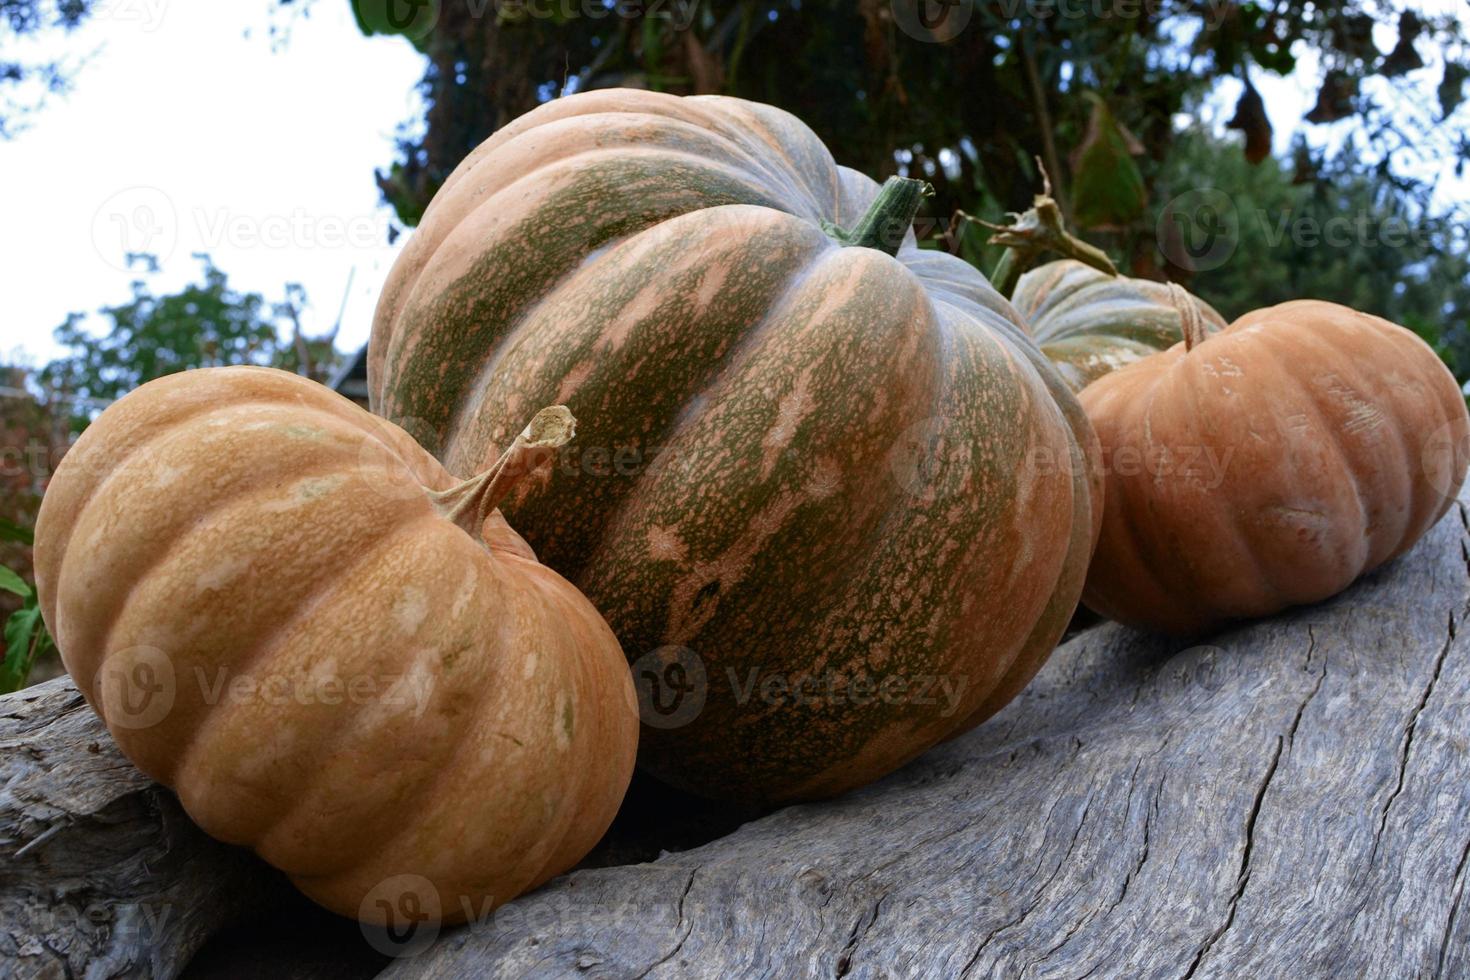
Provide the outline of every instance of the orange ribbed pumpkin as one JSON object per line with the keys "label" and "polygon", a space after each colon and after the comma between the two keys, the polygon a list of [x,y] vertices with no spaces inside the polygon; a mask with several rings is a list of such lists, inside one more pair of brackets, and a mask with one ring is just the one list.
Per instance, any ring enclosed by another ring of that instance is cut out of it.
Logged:
{"label": "orange ribbed pumpkin", "polygon": [[370,922],[387,923],[411,893],[417,911],[450,921],[478,915],[575,864],[608,827],[627,786],[636,749],[637,715],[627,668],[613,634],[584,597],[535,558],[492,506],[541,451],[571,436],[565,409],[544,411],[500,461],[478,479],[459,485],[404,433],[317,384],[267,368],[223,368],[172,375],[144,386],[105,411],[65,457],[47,491],[37,524],[36,571],[43,612],[69,671],[131,761],[175,791],[190,816],[215,838],[252,847],[326,908]]}
{"label": "orange ribbed pumpkin", "polygon": [[1185,635],[1330,597],[1361,575],[1407,549],[1447,511],[1465,477],[1470,424],[1459,385],[1431,349],[1413,333],[1382,319],[1323,301],[1297,301],[1249,313],[1207,340],[1198,317],[1186,321],[1186,342],[1094,381],[1080,396],[1103,446],[1106,486],[1103,528],[1083,600],[1105,616],[1141,627]]}

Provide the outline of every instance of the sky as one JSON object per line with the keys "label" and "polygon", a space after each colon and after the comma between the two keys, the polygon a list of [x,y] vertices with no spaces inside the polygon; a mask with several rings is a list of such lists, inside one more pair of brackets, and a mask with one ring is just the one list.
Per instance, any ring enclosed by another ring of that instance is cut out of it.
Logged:
{"label": "sky", "polygon": [[231,4],[198,0],[106,0],[95,19],[72,35],[51,39],[61,53],[91,55],[75,76],[73,92],[50,100],[16,139],[0,142],[0,226],[0,362],[43,363],[62,352],[50,335],[69,313],[127,301],[138,273],[124,266],[124,250],[155,252],[163,268],[149,283],[155,292],[173,290],[200,277],[195,252],[208,252],[236,287],[281,300],[286,282],[300,282],[310,298],[302,323],[310,335],[330,331],[347,296],[338,345],[351,350],[366,341],[378,291],[403,241],[387,245],[391,211],[381,203],[372,171],[394,159],[393,135],[399,123],[419,115],[415,86],[423,72],[423,60],[403,39],[362,37],[344,0],[315,3],[309,17],[275,18],[290,29],[287,41],[272,43],[267,0]]}
{"label": "sky", "polygon": [[[0,281],[0,362],[40,365],[61,353],[51,333],[71,313],[127,301],[137,274],[124,265],[125,250],[157,253],[163,270],[149,281],[154,292],[173,291],[200,275],[195,252],[208,252],[234,286],[280,300],[287,282],[302,283],[311,301],[302,321],[309,334],[327,333],[342,315],[338,346],[352,350],[366,341],[377,294],[405,237],[387,245],[391,211],[381,203],[372,170],[393,160],[395,127],[422,114],[415,90],[424,61],[403,39],[362,37],[344,0],[323,0],[311,6],[309,17],[288,18],[289,38],[272,43],[268,0],[234,4],[193,0],[106,0],[82,30],[38,41],[37,51],[88,55],[70,94],[50,100],[19,136],[0,148]],[[1276,151],[1285,153],[1298,122],[1314,103],[1318,73],[1309,52],[1296,76],[1284,79],[1257,72],[1256,80],[1275,126]],[[1226,80],[1205,109],[1206,123],[1217,129],[1230,117],[1241,85]],[[1425,0],[1417,6],[1466,14],[1462,0]],[[1314,127],[1314,140],[1331,141],[1330,128]],[[1453,180],[1447,193],[1464,193],[1467,183]]]}

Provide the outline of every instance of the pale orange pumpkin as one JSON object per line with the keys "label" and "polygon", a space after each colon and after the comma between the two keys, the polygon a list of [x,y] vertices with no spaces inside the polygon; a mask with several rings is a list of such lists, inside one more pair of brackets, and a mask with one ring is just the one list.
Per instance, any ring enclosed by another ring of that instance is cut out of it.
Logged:
{"label": "pale orange pumpkin", "polygon": [[570,437],[572,420],[565,408],[543,411],[494,467],[460,485],[406,434],[313,382],[266,368],[224,368],[176,374],[144,386],[105,411],[65,457],[46,494],[37,525],[36,570],[43,611],[69,672],[139,769],[175,790],[189,815],[216,838],[253,847],[320,904],[368,922],[388,922],[409,890],[418,910],[449,922],[480,914],[573,865],[602,835],[623,798],[636,753],[637,709],[626,664],[612,633],[584,596],[542,564],[493,508],[497,499],[544,454]]}
{"label": "pale orange pumpkin", "polygon": [[1465,477],[1470,423],[1459,385],[1431,349],[1410,331],[1378,318],[1327,302],[1297,301],[1250,313],[1207,339],[1199,316],[1185,318],[1185,342],[1097,379],[1079,395],[1103,447],[1106,484],[1103,527],[1083,597],[1092,609],[1124,623],[1177,634],[1196,634],[1235,619],[1260,616],[1329,597],[1372,568],[1407,550],[1447,511]]}

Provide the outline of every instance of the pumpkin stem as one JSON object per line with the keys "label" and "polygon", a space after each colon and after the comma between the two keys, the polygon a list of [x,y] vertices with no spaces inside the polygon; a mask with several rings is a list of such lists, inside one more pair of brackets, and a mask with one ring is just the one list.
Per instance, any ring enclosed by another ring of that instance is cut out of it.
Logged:
{"label": "pumpkin stem", "polygon": [[896,255],[917,214],[921,202],[934,194],[932,186],[925,181],[896,176],[888,178],[865,213],[851,230],[845,230],[829,222],[821,223],[827,234],[845,246],[865,247],[878,249],[891,256]]}
{"label": "pumpkin stem", "polygon": [[1034,197],[1032,207],[1023,214],[1012,214],[1012,223],[1005,225],[993,224],[960,211],[956,215],[957,220],[973,222],[994,232],[987,244],[1004,246],[1006,250],[990,275],[991,284],[1006,298],[1011,297],[1022,274],[1032,267],[1043,254],[1053,252],[1078,261],[1112,276],[1119,274],[1115,265],[1103,250],[1076,237],[1067,230],[1061,208],[1052,196],[1049,176],[1043,166],[1041,170],[1045,186],[1044,192]]}
{"label": "pumpkin stem", "polygon": [[1206,329],[1203,317],[1195,300],[1184,288],[1173,282],[1168,282],[1168,287],[1172,303],[1180,315],[1181,329],[1187,352],[1192,350],[1206,339]]}
{"label": "pumpkin stem", "polygon": [[478,475],[447,490],[429,493],[440,513],[477,539],[487,519],[518,481],[546,461],[551,451],[566,444],[575,434],[576,419],[566,407],[558,405],[541,409],[493,465]]}

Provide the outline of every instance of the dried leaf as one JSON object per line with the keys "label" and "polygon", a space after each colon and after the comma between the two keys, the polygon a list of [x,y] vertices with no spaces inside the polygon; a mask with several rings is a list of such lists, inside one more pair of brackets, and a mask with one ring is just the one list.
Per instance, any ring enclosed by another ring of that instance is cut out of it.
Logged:
{"label": "dried leaf", "polygon": [[1328,72],[1319,91],[1316,105],[1306,116],[1307,121],[1319,124],[1334,122],[1353,115],[1356,111],[1356,99],[1358,92],[1358,80],[1339,70],[1333,70]]}
{"label": "dried leaf", "polygon": [[1253,165],[1259,164],[1271,154],[1273,130],[1265,110],[1262,98],[1247,77],[1245,84],[1245,89],[1238,101],[1234,117],[1227,123],[1227,128],[1245,133],[1245,158]]}
{"label": "dried leaf", "polygon": [[1395,47],[1385,59],[1379,70],[1381,74],[1387,77],[1396,77],[1424,67],[1424,62],[1415,47],[1414,42],[1422,32],[1422,22],[1413,11],[1404,11],[1400,17],[1398,28],[1398,40]]}
{"label": "dried leaf", "polygon": [[1118,121],[1103,99],[1089,92],[1093,107],[1085,138],[1070,157],[1073,174],[1073,218],[1079,226],[1091,228],[1118,227],[1129,225],[1143,214],[1147,198],[1142,175],[1133,157],[1143,153],[1143,146]]}
{"label": "dried leaf", "polygon": [[1470,69],[1463,64],[1446,61],[1443,78],[1438,90],[1438,98],[1444,115],[1448,116],[1460,105],[1464,98],[1464,83],[1470,75]]}

